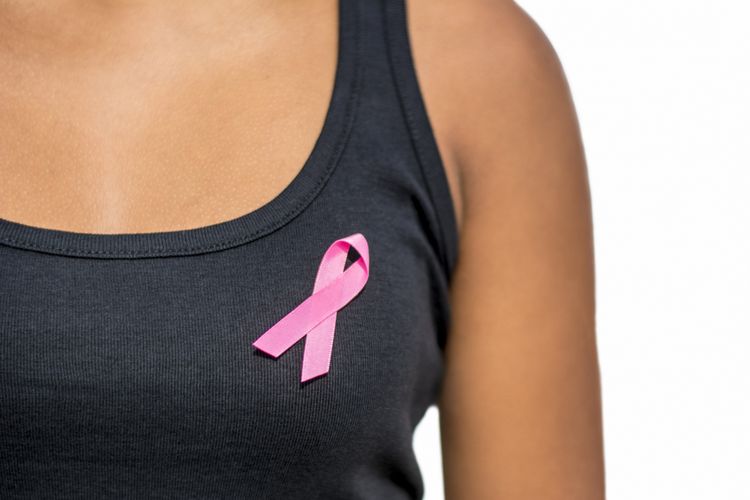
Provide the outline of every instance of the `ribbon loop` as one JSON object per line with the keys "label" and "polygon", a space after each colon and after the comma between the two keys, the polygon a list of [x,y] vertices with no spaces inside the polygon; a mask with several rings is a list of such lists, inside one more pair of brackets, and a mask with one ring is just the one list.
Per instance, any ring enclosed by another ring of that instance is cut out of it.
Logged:
{"label": "ribbon loop", "polygon": [[[329,246],[320,263],[311,295],[276,323],[255,341],[252,345],[275,358],[280,356],[302,338],[306,336],[302,365],[302,382],[329,372],[337,312],[358,295],[369,278],[369,250],[367,241],[361,233],[356,233],[335,241]],[[351,246],[359,253],[359,257],[345,272],[346,259]]]}

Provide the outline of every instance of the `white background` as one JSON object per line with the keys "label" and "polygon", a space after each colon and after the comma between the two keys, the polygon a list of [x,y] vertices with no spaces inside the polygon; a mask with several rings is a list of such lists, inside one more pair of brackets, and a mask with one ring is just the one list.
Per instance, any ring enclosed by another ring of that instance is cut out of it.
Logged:
{"label": "white background", "polygon": [[[597,333],[602,380],[607,500],[720,499],[750,499],[750,235],[750,12],[745,2],[678,0],[619,2],[596,0],[521,0],[517,3],[536,21],[556,48],[573,92],[586,150],[593,204],[597,275]],[[433,406],[417,428],[414,445],[426,485],[426,500],[443,499],[437,408]]]}

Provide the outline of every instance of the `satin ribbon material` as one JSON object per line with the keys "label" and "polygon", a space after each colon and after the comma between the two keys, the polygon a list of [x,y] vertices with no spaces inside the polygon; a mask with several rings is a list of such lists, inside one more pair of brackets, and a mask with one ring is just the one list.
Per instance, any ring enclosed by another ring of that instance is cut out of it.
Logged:
{"label": "satin ribbon material", "polygon": [[[303,357],[301,383],[329,372],[337,312],[352,300],[364,288],[369,276],[369,250],[367,241],[361,233],[356,233],[334,241],[325,253],[319,266],[312,295],[306,299],[259,337],[252,345],[275,358],[280,356],[302,338],[306,336]],[[344,271],[347,256],[350,247],[354,247],[360,257]]]}

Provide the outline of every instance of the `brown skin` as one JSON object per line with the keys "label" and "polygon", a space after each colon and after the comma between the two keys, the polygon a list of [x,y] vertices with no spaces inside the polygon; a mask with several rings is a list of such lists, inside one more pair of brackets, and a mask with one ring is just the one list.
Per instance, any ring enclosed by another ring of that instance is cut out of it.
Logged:
{"label": "brown skin", "polygon": [[[460,254],[452,285],[453,322],[446,350],[446,373],[439,403],[446,500],[489,499],[601,500],[605,497],[600,388],[595,329],[594,266],[590,197],[585,160],[576,114],[560,61],[546,36],[520,7],[508,0],[408,0],[409,23],[418,75],[447,173],[460,227]],[[135,2],[42,2],[0,1],[0,217],[42,227],[101,233],[176,230],[216,223],[252,211],[275,197],[299,170],[321,128],[335,70],[336,1]]]}
{"label": "brown skin", "polygon": [[101,1],[36,2],[0,0],[0,192],[0,217],[42,227],[101,233],[176,230],[211,224],[250,212],[274,198],[298,171],[311,150],[323,122],[336,61],[336,3],[331,0],[307,2],[303,11],[298,2],[231,0],[216,2]]}
{"label": "brown skin", "polygon": [[590,197],[584,152],[575,110],[561,64],[551,44],[535,22],[513,2],[494,0],[446,1],[412,0],[410,18],[417,69],[461,217],[460,253],[452,288],[453,323],[446,350],[446,375],[439,404],[446,500],[549,499],[601,500],[605,497],[600,385],[595,330],[594,262]]}

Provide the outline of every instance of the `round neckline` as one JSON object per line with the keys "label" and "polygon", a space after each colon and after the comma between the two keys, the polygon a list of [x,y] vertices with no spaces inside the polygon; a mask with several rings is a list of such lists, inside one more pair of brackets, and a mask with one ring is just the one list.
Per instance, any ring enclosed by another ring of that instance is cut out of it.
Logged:
{"label": "round neckline", "polygon": [[304,210],[318,195],[337,166],[353,124],[358,95],[360,30],[357,1],[338,0],[338,34],[337,59],[333,85],[324,120],[313,147],[299,171],[280,193],[257,209],[233,219],[198,227],[179,230],[139,233],[86,233],[39,227],[0,218],[0,244],[18,248],[60,255],[94,258],[140,258],[191,255],[218,251],[251,242],[268,234],[285,225]]}

